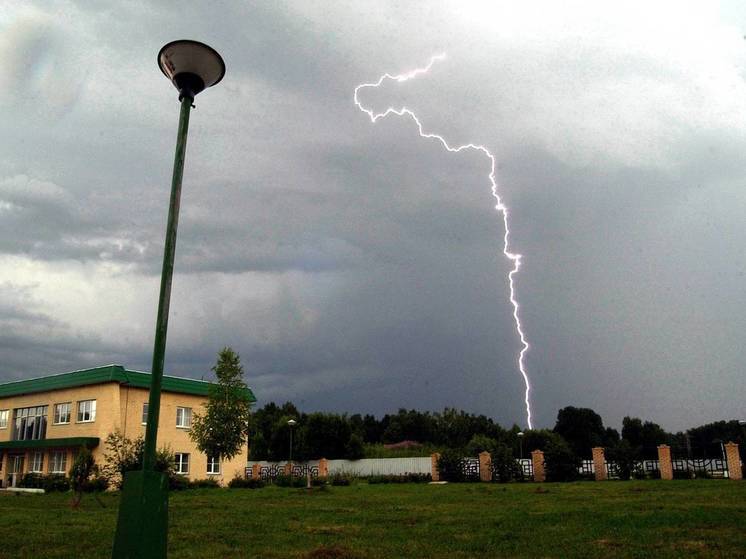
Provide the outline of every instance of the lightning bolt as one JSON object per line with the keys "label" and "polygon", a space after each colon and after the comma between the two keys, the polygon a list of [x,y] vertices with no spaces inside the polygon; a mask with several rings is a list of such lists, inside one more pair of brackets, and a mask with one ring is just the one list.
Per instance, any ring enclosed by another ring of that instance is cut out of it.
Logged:
{"label": "lightning bolt", "polygon": [[525,335],[520,318],[520,306],[516,297],[515,282],[515,275],[520,271],[522,255],[511,251],[509,239],[510,233],[508,215],[509,211],[503,202],[498,192],[498,185],[495,177],[496,169],[496,160],[494,156],[485,146],[471,143],[452,147],[441,135],[425,132],[420,121],[414,112],[405,107],[398,108],[388,107],[385,111],[377,113],[372,109],[364,107],[359,99],[359,92],[366,88],[377,88],[382,85],[384,81],[389,80],[401,83],[408,81],[429,72],[434,64],[445,59],[445,53],[432,56],[425,68],[417,68],[406,73],[395,75],[387,73],[381,76],[376,82],[359,84],[355,89],[353,99],[356,106],[370,118],[371,123],[375,124],[378,120],[393,114],[401,117],[406,116],[412,119],[416,125],[421,138],[437,140],[448,152],[457,153],[468,150],[480,152],[489,158],[491,167],[489,178],[492,194],[496,201],[495,209],[501,213],[504,225],[503,254],[512,263],[513,267],[507,275],[510,294],[509,298],[513,308],[513,317],[516,329],[522,346],[517,359],[518,368],[525,384],[525,400],[528,428],[533,429],[530,399],[531,386],[525,365],[525,356],[530,347]]}

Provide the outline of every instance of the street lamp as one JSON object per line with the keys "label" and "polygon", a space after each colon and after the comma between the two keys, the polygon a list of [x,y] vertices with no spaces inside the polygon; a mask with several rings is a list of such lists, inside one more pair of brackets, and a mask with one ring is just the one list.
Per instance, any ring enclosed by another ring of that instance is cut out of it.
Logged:
{"label": "street lamp", "polygon": [[180,40],[166,44],[159,52],[157,60],[160,69],[179,91],[180,111],[164,252],[151,373],[151,381],[142,470],[126,473],[123,484],[117,528],[112,556],[116,559],[131,558],[165,558],[167,553],[168,506],[168,479],[165,473],[155,471],[156,445],[171,288],[185,154],[190,111],[195,96],[205,89],[218,83],[225,74],[225,65],[221,57],[214,49],[198,41]]}
{"label": "street lamp", "polygon": [[517,434],[517,435],[519,439],[520,449],[520,455],[521,461],[523,458],[523,442],[524,432],[520,431]]}

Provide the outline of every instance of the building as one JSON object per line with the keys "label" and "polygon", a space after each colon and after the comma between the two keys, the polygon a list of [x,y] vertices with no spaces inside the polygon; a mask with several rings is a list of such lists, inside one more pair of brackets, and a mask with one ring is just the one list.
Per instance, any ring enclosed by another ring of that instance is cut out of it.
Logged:
{"label": "building", "polygon": [[[90,448],[97,464],[104,464],[105,438],[117,429],[131,440],[145,434],[151,374],[126,369],[119,364],[0,384],[0,478],[3,487],[17,485],[25,473],[68,473],[76,454],[82,446]],[[230,461],[223,461],[200,453],[188,435],[193,415],[204,411],[211,383],[192,379],[163,376],[157,446],[168,447],[175,455],[176,471],[192,479],[213,478],[225,484],[236,475],[243,475],[248,455],[248,447]],[[252,403],[256,401],[253,393],[248,390]]]}

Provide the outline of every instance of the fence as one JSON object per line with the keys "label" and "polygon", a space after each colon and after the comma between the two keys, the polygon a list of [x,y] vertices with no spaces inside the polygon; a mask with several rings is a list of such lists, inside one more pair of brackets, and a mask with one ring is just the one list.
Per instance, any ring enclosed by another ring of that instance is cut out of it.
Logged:
{"label": "fence", "polygon": [[[427,457],[365,459],[357,460],[329,460],[323,459],[301,463],[255,461],[247,463],[246,476],[273,481],[278,475],[291,475],[304,478],[310,471],[311,477],[324,477],[337,474],[346,474],[362,477],[382,475],[431,474],[434,481],[441,479],[438,465],[439,453]],[[650,477],[661,475],[662,480],[677,477],[693,477],[703,475],[742,480],[742,466],[737,443],[723,444],[724,457],[720,458],[672,458],[670,447],[661,444],[658,448],[658,460],[639,460],[630,464],[632,473],[640,473]],[[621,465],[605,459],[604,448],[594,448],[592,460],[582,460],[577,472],[582,476],[602,480],[619,478]],[[470,481],[489,481],[495,478],[489,453],[484,452],[478,458],[466,457],[462,460],[461,478]],[[543,451],[537,450],[532,452],[532,458],[516,460],[525,480],[545,481],[545,468]]]}

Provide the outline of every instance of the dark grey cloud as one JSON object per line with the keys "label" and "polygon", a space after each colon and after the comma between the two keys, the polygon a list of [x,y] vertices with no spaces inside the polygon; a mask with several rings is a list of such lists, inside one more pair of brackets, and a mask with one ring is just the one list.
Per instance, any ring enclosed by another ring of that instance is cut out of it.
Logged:
{"label": "dark grey cloud", "polygon": [[[447,154],[436,142],[419,139],[412,121],[392,117],[373,124],[351,103],[354,85],[425,63],[431,55],[446,49],[449,57],[420,79],[365,91],[365,103],[377,108],[406,105],[417,111],[426,127],[454,142],[482,142],[497,155],[500,192],[510,209],[513,248],[525,256],[516,284],[531,348],[527,360],[537,425],[552,425],[557,409],[568,404],[594,407],[613,425],[628,413],[658,420],[672,428],[738,415],[746,388],[739,378],[744,302],[743,152],[746,147],[746,94],[740,8],[686,12],[639,5],[560,10],[548,4],[541,14],[503,4],[293,3],[210,3],[174,19],[176,3],[14,5],[2,23],[0,70],[10,81],[0,94],[0,183],[0,348],[0,379],[116,362],[148,369],[178,105],[173,91],[154,65],[161,44],[182,36],[205,40],[224,54],[229,71],[223,83],[197,98],[188,145],[167,361],[170,372],[207,377],[217,349],[230,344],[240,352],[260,401],[291,398],[308,408],[382,413],[403,406],[431,409],[452,405],[491,415],[505,424],[524,423],[523,384],[514,362],[519,348],[507,295],[508,263],[501,254],[502,228],[486,178],[489,162],[478,153]],[[640,26],[637,11],[657,26]]]}

